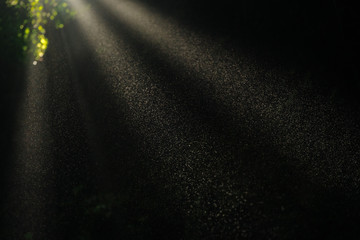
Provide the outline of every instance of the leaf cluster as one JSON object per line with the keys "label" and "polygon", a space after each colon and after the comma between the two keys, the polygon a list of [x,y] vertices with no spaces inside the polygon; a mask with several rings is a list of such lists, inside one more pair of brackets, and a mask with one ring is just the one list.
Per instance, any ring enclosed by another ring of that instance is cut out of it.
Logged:
{"label": "leaf cluster", "polygon": [[7,0],[6,3],[9,7],[15,8],[19,15],[21,15],[23,19],[22,23],[18,27],[17,37],[24,41],[23,51],[26,52],[32,53],[36,61],[42,60],[48,46],[49,41],[46,35],[46,25],[52,21],[55,23],[56,28],[64,28],[64,22],[72,17],[76,13],[69,8],[67,0]]}

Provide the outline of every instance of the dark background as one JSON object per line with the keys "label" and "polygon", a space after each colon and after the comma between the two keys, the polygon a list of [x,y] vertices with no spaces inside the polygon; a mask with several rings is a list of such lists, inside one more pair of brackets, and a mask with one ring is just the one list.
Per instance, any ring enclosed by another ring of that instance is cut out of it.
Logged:
{"label": "dark background", "polygon": [[[265,62],[272,61],[287,68],[293,68],[300,72],[307,72],[311,76],[308,80],[319,93],[346,105],[351,109],[358,109],[360,81],[359,76],[359,9],[351,2],[331,0],[326,1],[274,0],[229,0],[217,1],[195,0],[139,0],[167,16],[175,19],[193,30],[223,41],[225,46],[232,48],[247,48]],[[144,208],[152,215],[159,216],[158,219],[147,220],[142,228],[135,229],[127,236],[124,232],[124,238],[135,235],[140,239],[153,229],[157,231],[154,236],[162,236],[167,239],[175,236],[176,232],[184,231],[182,219],[172,218],[179,213],[170,211],[171,200],[164,200],[162,194],[155,191],[158,186],[148,189],[149,200],[142,200],[143,206],[134,204],[132,199],[141,199],[136,192],[128,199],[119,199],[120,203],[125,202],[109,220],[102,220],[103,215],[83,216],[83,211],[95,207],[105,199],[108,195],[92,195],[86,186],[80,185],[70,199],[74,201],[65,213],[67,222],[62,223],[59,215],[59,225],[63,224],[68,231],[63,234],[70,237],[80,230],[73,226],[81,225],[94,239],[104,237],[110,239],[111,231],[116,233],[118,224],[124,224],[122,216],[135,217],[142,215],[135,210]],[[0,36],[0,91],[1,131],[0,193],[6,192],[7,166],[11,162],[10,155],[13,146],[10,140],[13,136],[16,114],[25,85],[23,81],[25,60],[21,47],[23,42],[16,37],[18,27],[23,17],[15,14],[16,10],[5,7],[4,0],[0,4],[1,27]],[[308,233],[327,233],[327,238],[341,239],[343,234],[348,234],[349,239],[358,233],[356,229],[358,219],[358,196],[353,196],[344,200],[342,194],[320,194],[315,187],[309,193],[319,197],[315,201],[314,213],[305,212],[303,217],[297,215],[299,223],[306,223],[315,229],[301,229],[297,232],[304,231]],[[85,77],[97,79],[84,66],[81,71]],[[107,237],[93,226],[102,227],[110,229]],[[96,199],[86,205],[82,204],[85,198]],[[293,224],[290,223],[280,221],[285,227]],[[90,97],[90,102],[97,102],[98,99]],[[308,216],[321,216],[309,220]],[[96,117],[100,119],[102,108]],[[97,115],[97,109],[93,108],[94,115]],[[118,129],[114,124],[110,130]],[[336,219],[327,223],[325,219]],[[134,192],[131,185],[128,192]],[[114,148],[114,154],[120,150]],[[136,144],[133,151],[137,151]],[[0,194],[0,204],[2,199]],[[169,212],[161,211],[165,209]]]}

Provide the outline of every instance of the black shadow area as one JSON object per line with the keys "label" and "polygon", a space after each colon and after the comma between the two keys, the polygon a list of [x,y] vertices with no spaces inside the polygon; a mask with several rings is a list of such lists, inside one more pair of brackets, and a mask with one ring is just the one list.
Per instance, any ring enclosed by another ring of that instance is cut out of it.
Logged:
{"label": "black shadow area", "polygon": [[0,78],[0,151],[0,239],[7,239],[9,237],[7,229],[6,214],[9,210],[5,207],[9,205],[4,202],[9,193],[10,177],[9,173],[11,172],[15,146],[13,140],[17,125],[16,124],[19,106],[22,102],[26,84],[25,80],[26,74],[26,60],[22,52],[22,41],[19,41],[17,34],[18,25],[22,20],[15,14],[15,10],[7,7],[4,1],[0,5]]}
{"label": "black shadow area", "polygon": [[[25,64],[19,63],[18,62],[14,63],[4,62],[0,61],[1,66],[5,68],[0,68],[0,79],[1,83],[0,98],[0,109],[1,113],[0,130],[1,134],[0,139],[0,195],[1,195],[0,202],[0,222],[4,223],[2,219],[7,211],[8,210],[3,208],[8,204],[3,202],[11,189],[8,189],[11,184],[9,183],[11,170],[13,165],[15,146],[13,139],[17,129],[17,117],[19,113],[18,109],[22,102],[24,91],[26,87],[25,78]],[[0,239],[7,231],[6,224],[1,224],[0,231]]]}

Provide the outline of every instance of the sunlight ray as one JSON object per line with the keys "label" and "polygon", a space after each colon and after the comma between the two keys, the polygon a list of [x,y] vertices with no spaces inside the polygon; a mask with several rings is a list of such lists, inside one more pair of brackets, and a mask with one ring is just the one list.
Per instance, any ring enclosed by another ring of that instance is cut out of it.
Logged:
{"label": "sunlight ray", "polygon": [[53,171],[51,161],[52,156],[49,151],[50,135],[46,114],[44,98],[45,94],[47,75],[47,71],[42,63],[35,66],[29,65],[27,68],[26,87],[25,96],[17,117],[17,131],[14,138],[15,147],[13,164],[11,168],[12,173],[10,181],[11,189],[8,198],[9,209],[13,209],[10,219],[10,224],[15,225],[10,228],[17,231],[13,233],[14,240],[27,234],[35,237],[43,238],[45,234],[49,219],[47,219],[49,213],[47,206],[52,200],[52,185],[50,176]]}
{"label": "sunlight ray", "polygon": [[[237,199],[246,199],[247,187],[230,179],[234,173],[225,170],[222,161],[225,157],[228,160],[233,157],[229,152],[217,153],[213,147],[215,139],[209,135],[210,130],[199,126],[197,132],[191,131],[198,122],[194,120],[189,112],[176,102],[166,97],[162,89],[155,84],[154,78],[158,77],[149,72],[143,66],[134,53],[130,51],[123,39],[118,39],[96,12],[96,8],[88,9],[82,0],[75,0],[70,3],[78,13],[77,20],[90,46],[95,53],[95,60],[105,75],[104,81],[108,84],[112,95],[117,98],[118,104],[125,101],[129,108],[124,117],[132,130],[136,132],[142,140],[142,151],[146,151],[154,161],[153,168],[147,169],[154,179],[161,178],[166,179],[166,186],[174,191],[183,191],[178,194],[185,196],[183,200],[177,204],[182,206],[187,214],[191,215],[201,208],[209,211],[208,216],[218,216],[220,222],[224,220],[235,210],[242,207]],[[228,201],[220,203],[217,199],[207,200],[213,190]],[[194,206],[194,196],[198,201],[198,206]],[[234,226],[227,224],[229,229]],[[213,204],[219,207],[213,209]],[[169,171],[161,171],[166,168]],[[220,217],[220,211],[224,211]],[[182,155],[176,154],[180,151]]]}
{"label": "sunlight ray", "polygon": [[[196,76],[202,80],[202,91],[212,97],[217,103],[222,104],[230,109],[234,119],[245,119],[249,133],[260,132],[269,141],[285,156],[295,160],[294,164],[302,166],[306,169],[309,178],[316,182],[321,182],[330,188],[337,185],[343,185],[346,181],[345,175],[340,172],[345,165],[357,166],[357,160],[360,155],[360,151],[356,146],[359,140],[356,134],[360,131],[350,114],[337,107],[327,99],[318,95],[315,91],[310,89],[304,76],[295,75],[289,71],[279,68],[265,66],[270,59],[258,61],[255,57],[248,54],[240,54],[224,49],[220,42],[213,40],[206,36],[187,30],[171,18],[166,18],[152,9],[146,7],[137,1],[119,0],[104,0],[100,2],[112,15],[117,17],[120,23],[130,26],[138,35],[141,40],[151,43],[153,47],[161,51],[167,57],[169,62],[175,62],[185,68],[189,75]],[[305,79],[294,87],[287,84],[291,79],[301,77]],[[358,178],[359,173],[350,170],[353,177]]]}

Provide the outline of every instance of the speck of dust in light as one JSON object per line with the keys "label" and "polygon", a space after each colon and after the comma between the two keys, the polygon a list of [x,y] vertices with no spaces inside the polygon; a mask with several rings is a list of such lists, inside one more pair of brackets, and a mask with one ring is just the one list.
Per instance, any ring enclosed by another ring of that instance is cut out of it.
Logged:
{"label": "speck of dust in light", "polygon": [[37,61],[33,61],[33,65],[35,65],[36,66],[38,62]]}

